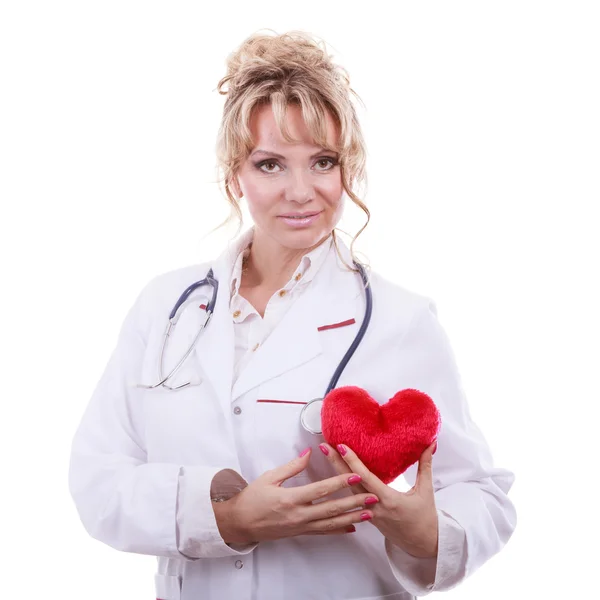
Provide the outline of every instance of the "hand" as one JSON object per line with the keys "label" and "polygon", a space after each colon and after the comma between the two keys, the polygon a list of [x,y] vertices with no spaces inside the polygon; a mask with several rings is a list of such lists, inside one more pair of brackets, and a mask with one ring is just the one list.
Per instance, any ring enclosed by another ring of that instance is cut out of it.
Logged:
{"label": "hand", "polygon": [[315,500],[323,500],[333,493],[360,483],[361,479],[351,472],[306,485],[290,488],[281,487],[284,481],[302,472],[309,463],[310,451],[286,464],[263,474],[231,499],[213,505],[220,533],[225,542],[243,544],[278,539],[307,534],[343,534],[355,531],[353,524],[373,518],[373,512],[364,507],[378,502],[377,496],[371,493],[358,494],[339,499],[331,499],[313,504]]}
{"label": "hand", "polygon": [[373,509],[374,517],[372,522],[389,541],[416,557],[436,557],[438,549],[438,520],[435,502],[432,474],[432,457],[436,447],[436,442],[424,451],[420,458],[415,485],[407,492],[397,491],[385,484],[366,468],[354,452],[346,446],[340,445],[337,451],[327,443],[319,446],[336,471],[341,474],[355,473],[362,478],[361,486],[354,486],[353,490],[362,494],[370,492],[377,496],[380,501]]}

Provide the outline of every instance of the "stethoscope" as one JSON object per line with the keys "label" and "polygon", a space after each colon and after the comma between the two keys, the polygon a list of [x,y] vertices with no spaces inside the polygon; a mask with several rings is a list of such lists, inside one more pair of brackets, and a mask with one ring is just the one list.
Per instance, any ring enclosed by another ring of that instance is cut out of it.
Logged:
{"label": "stethoscope", "polygon": [[[215,278],[211,267],[205,278],[190,285],[181,295],[170,313],[166,329],[164,334],[159,363],[159,381],[153,385],[138,385],[137,387],[145,389],[154,389],[161,386],[170,391],[177,391],[183,388],[201,385],[201,382],[197,383],[186,382],[175,387],[166,384],[179,370],[194,350],[202,332],[208,324],[214,311],[218,292],[218,282]],[[164,378],[164,358],[169,338],[172,334],[181,315],[180,309],[192,292],[206,285],[212,287],[212,296],[206,307],[206,318],[189,347],[180,360]],[[366,304],[364,319],[353,341],[336,369],[322,398],[316,398],[306,403],[301,412],[300,421],[303,428],[311,434],[322,434],[321,423],[321,410],[324,399],[335,387],[348,363],[356,351],[362,340],[370,323],[372,312],[372,293],[367,274],[363,265],[355,261],[354,265],[360,274],[365,292]]]}

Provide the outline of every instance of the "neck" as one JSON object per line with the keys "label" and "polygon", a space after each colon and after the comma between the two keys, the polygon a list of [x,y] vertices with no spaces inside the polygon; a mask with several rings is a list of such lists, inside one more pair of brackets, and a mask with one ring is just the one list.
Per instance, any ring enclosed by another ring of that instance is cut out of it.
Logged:
{"label": "neck", "polygon": [[303,256],[321,244],[323,240],[309,248],[296,249],[284,247],[274,240],[265,236],[256,235],[256,230],[250,252],[244,266],[241,284],[245,287],[260,287],[266,290],[275,291],[285,286],[298,266]]}

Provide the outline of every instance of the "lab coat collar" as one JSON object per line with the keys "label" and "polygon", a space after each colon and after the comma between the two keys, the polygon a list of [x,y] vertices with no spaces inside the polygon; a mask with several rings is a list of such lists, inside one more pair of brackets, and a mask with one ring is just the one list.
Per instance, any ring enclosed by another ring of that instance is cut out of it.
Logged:
{"label": "lab coat collar", "polygon": [[[322,333],[319,327],[351,320],[359,321],[356,308],[363,305],[355,301],[362,289],[359,276],[348,271],[341,261],[332,243],[326,254],[324,262],[307,288],[302,294],[288,309],[277,326],[255,352],[240,374],[231,391],[231,402],[236,400],[251,389],[315,358],[323,352]],[[348,265],[352,265],[352,259],[348,248],[338,239],[340,254]],[[337,335],[333,330],[329,335]]]}
{"label": "lab coat collar", "polygon": [[[363,290],[359,275],[348,271],[340,257],[349,265],[353,265],[349,248],[337,237],[339,256],[333,243],[328,250],[323,264],[309,286],[287,311],[280,322],[254,354],[233,386],[233,374],[235,350],[234,325],[230,309],[230,291],[228,287],[237,258],[252,238],[253,232],[250,228],[232,241],[221,255],[211,264],[219,286],[215,310],[210,322],[202,334],[195,350],[196,357],[201,366],[205,382],[212,386],[224,410],[229,413],[231,403],[253,388],[313,359],[323,353],[322,338],[323,332],[318,331],[319,327],[354,319],[360,327],[364,302],[359,300]],[[195,311],[201,321],[200,311]]]}
{"label": "lab coat collar", "polygon": [[[299,264],[295,272],[285,287],[287,290],[290,286],[299,285],[307,285],[313,278],[324,261],[333,240],[331,235],[326,239],[320,245],[304,255],[301,259]],[[232,300],[238,295],[241,282],[241,278],[243,261],[250,253],[252,238],[252,228],[242,238],[239,244],[232,246],[239,253],[234,262],[230,287],[230,293]]]}

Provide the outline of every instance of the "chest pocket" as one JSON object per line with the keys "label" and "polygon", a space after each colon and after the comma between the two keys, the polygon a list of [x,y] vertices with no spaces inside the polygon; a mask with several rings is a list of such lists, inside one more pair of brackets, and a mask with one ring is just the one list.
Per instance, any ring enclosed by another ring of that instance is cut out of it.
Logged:
{"label": "chest pocket", "polygon": [[334,475],[318,447],[324,440],[322,435],[313,434],[305,430],[301,423],[301,414],[303,409],[310,400],[322,396],[327,385],[323,377],[317,377],[316,372],[329,374],[329,370],[321,368],[315,369],[313,365],[305,365],[294,370],[293,376],[288,374],[272,379],[260,386],[254,410],[256,439],[259,449],[262,471],[272,469],[298,457],[301,452],[307,448],[312,448],[312,455],[307,469],[287,482],[284,486],[304,485]]}
{"label": "chest pocket", "polygon": [[[256,403],[255,414],[255,423],[257,435],[257,442],[260,446],[260,454],[263,463],[262,468],[263,472],[276,467],[296,458],[307,447],[316,447],[322,440],[321,436],[316,436],[305,431],[300,422],[300,416],[305,403],[275,399],[269,399],[259,398]],[[287,481],[286,486],[308,483],[309,476],[305,471]]]}

